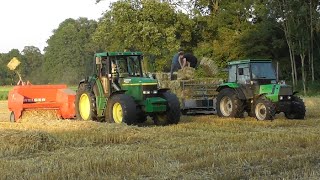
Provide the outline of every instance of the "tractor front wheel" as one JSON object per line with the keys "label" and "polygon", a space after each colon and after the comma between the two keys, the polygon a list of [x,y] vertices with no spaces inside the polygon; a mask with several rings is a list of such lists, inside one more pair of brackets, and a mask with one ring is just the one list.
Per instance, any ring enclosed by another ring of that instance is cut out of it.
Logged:
{"label": "tractor front wheel", "polygon": [[243,117],[244,110],[243,106],[243,102],[239,99],[237,95],[234,91],[233,89],[224,89],[220,91],[217,97],[217,106],[216,104],[217,109],[217,113],[219,117],[233,117],[238,118]]}
{"label": "tractor front wheel", "polygon": [[162,125],[177,124],[180,120],[181,115],[180,110],[180,104],[179,100],[175,94],[168,92],[166,92],[162,94],[162,98],[166,99],[167,103],[167,108],[166,112],[162,113],[159,113],[155,114],[153,118],[156,125]]}
{"label": "tractor front wheel", "polygon": [[97,118],[96,107],[96,103],[95,96],[92,91],[87,84],[80,84],[76,94],[76,99],[75,103],[76,109],[76,113],[77,119],[84,120],[96,120]]}
{"label": "tractor front wheel", "polygon": [[108,117],[108,122],[113,123],[119,123],[117,124],[125,123],[129,125],[136,124],[137,122],[137,115],[136,110],[137,112],[137,106],[133,98],[132,97],[125,94],[119,94],[115,95],[109,100],[107,110],[108,108],[107,119]]}
{"label": "tractor front wheel", "polygon": [[254,108],[255,116],[257,120],[273,120],[275,116],[275,107],[274,103],[273,103],[269,100],[264,97],[260,97],[256,102]]}
{"label": "tractor front wheel", "polygon": [[291,103],[291,107],[289,112],[285,112],[285,117],[288,119],[304,119],[306,111],[306,108],[304,103],[302,99],[298,97],[294,96],[292,101]]}

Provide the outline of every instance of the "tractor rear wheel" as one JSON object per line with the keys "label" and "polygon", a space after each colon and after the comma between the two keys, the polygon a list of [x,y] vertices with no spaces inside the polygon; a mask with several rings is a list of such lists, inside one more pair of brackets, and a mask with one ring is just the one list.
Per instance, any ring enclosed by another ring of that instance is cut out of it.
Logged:
{"label": "tractor rear wheel", "polygon": [[254,106],[254,110],[256,119],[259,120],[273,120],[275,116],[276,111],[275,108],[275,104],[273,103],[269,100],[264,97],[259,97],[261,98],[258,98]]}
{"label": "tractor rear wheel", "polygon": [[291,105],[290,112],[285,112],[285,117],[288,119],[304,119],[306,111],[306,108],[304,103],[302,99],[298,97],[294,96],[293,97],[293,101],[292,99]]}
{"label": "tractor rear wheel", "polygon": [[180,120],[181,115],[180,110],[180,104],[179,100],[176,95],[170,92],[166,92],[162,94],[162,98],[166,99],[167,103],[167,108],[166,112],[162,113],[158,113],[154,115],[153,119],[155,124],[158,125],[162,125],[177,124]]}
{"label": "tractor rear wheel", "polygon": [[217,97],[217,106],[216,104],[217,109],[217,113],[219,117],[232,117],[239,118],[244,116],[244,114],[243,101],[240,100],[237,95],[234,91],[233,89],[224,89],[220,91]]}
{"label": "tractor rear wheel", "polygon": [[88,84],[83,84],[85,83],[81,84],[80,84],[76,94],[76,99],[75,103],[76,109],[76,113],[77,119],[82,120],[95,120],[97,119],[96,104],[96,100],[92,90],[90,89]]}
{"label": "tractor rear wheel", "polygon": [[125,94],[119,94],[112,96],[109,100],[107,108],[108,112],[107,114],[108,118],[108,122],[113,123],[119,123],[117,124],[125,123],[129,125],[136,124],[137,122],[137,106],[133,98],[132,97]]}

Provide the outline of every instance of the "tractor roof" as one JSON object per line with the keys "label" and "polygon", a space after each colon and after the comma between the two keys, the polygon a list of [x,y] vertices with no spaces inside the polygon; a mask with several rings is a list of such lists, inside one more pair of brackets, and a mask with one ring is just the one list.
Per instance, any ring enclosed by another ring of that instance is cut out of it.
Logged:
{"label": "tractor roof", "polygon": [[239,60],[228,62],[228,65],[234,65],[241,64],[256,63],[270,63],[273,61],[269,59],[248,59],[246,60]]}
{"label": "tractor roof", "polygon": [[133,56],[142,55],[142,52],[105,52],[101,53],[96,53],[95,56],[98,57],[113,56]]}

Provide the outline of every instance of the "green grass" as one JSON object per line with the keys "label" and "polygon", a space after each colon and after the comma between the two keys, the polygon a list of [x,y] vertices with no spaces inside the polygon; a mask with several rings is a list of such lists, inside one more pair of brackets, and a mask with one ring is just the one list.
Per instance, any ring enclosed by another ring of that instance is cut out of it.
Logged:
{"label": "green grass", "polygon": [[180,123],[172,126],[158,127],[147,124],[143,127],[68,120],[55,120],[39,122],[10,123],[5,120],[6,116],[0,117],[0,148],[0,168],[1,176],[5,179],[320,179],[320,120],[317,106],[320,102],[320,98],[305,98],[307,109],[307,115],[306,120],[286,120],[282,114],[278,115],[275,121],[257,121],[253,118],[233,119],[219,118],[215,115],[205,116],[183,116]]}
{"label": "green grass", "polygon": [[14,87],[12,86],[0,86],[0,100],[7,100],[8,98],[8,92]]}

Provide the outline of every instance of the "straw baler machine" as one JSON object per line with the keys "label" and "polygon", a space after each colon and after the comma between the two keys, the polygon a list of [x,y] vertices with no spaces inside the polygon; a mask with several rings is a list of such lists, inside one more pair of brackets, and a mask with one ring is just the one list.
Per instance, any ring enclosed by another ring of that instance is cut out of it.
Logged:
{"label": "straw baler machine", "polygon": [[74,103],[76,94],[72,89],[68,89],[66,85],[33,85],[27,81],[27,83],[24,82],[18,70],[16,70],[20,63],[18,59],[14,57],[7,65],[8,68],[16,73],[19,77],[19,81],[15,87],[9,92],[8,97],[8,108],[11,112],[10,117],[10,122],[18,122],[24,111],[39,110],[52,110],[56,111],[56,116],[63,119],[75,118],[75,107]]}
{"label": "straw baler machine", "polygon": [[17,122],[21,116],[23,111],[36,110],[55,110],[57,117],[66,119],[75,118],[75,107],[74,103],[75,99],[75,93],[72,89],[68,89],[66,85],[18,85],[13,88],[9,93],[8,100],[8,107],[11,112],[10,119],[11,122]]}

